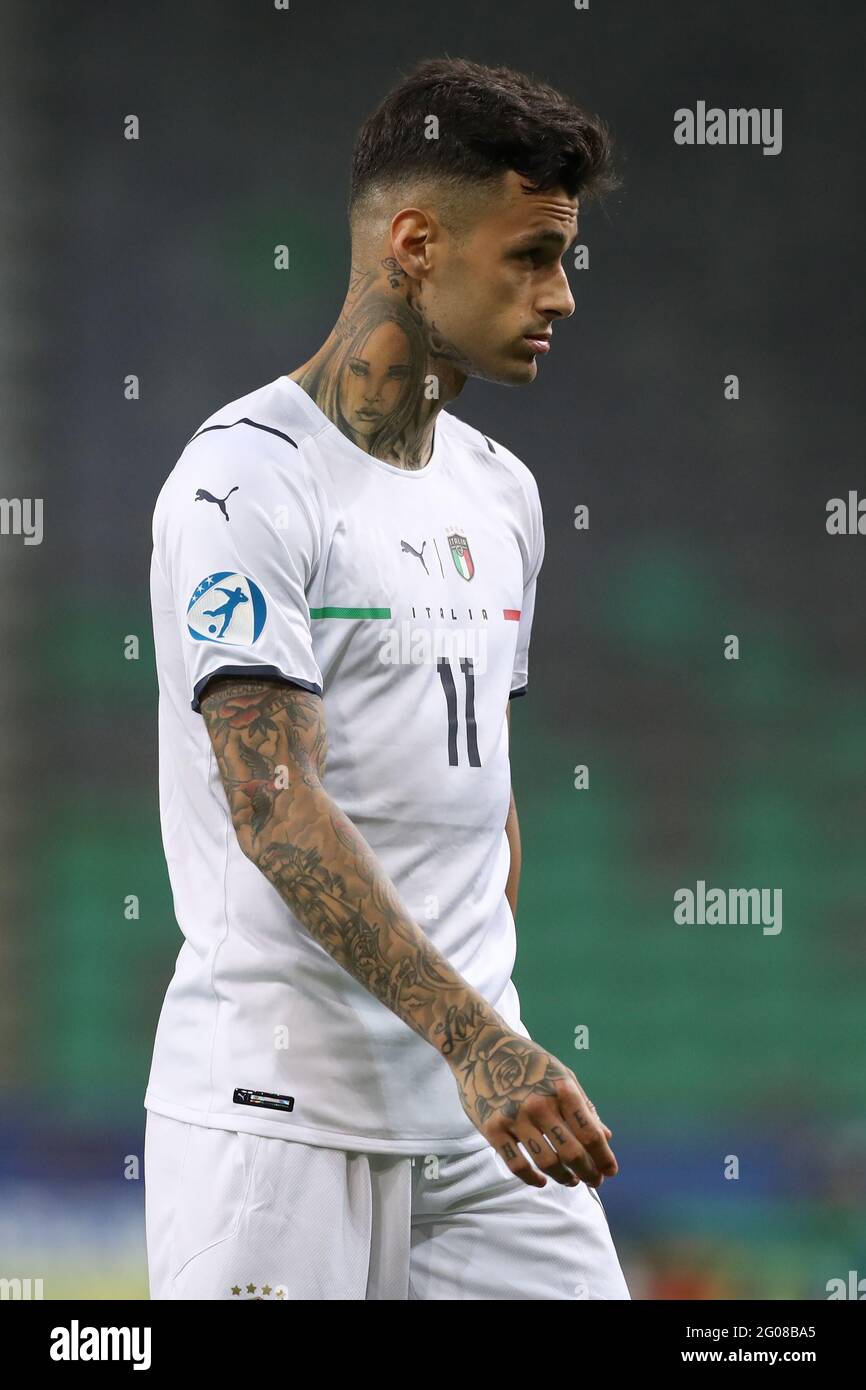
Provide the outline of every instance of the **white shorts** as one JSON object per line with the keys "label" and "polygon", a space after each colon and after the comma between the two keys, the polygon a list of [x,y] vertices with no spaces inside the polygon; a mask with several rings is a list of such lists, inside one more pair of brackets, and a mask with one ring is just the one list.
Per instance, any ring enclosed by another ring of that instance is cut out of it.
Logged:
{"label": "white shorts", "polygon": [[181,1122],[148,1110],[145,1139],[146,1231],[151,1299],[428,1300],[630,1299],[599,1196],[583,1182],[570,1189],[548,1177],[545,1188],[530,1188],[511,1173],[489,1145],[467,1154],[406,1156],[348,1151]]}

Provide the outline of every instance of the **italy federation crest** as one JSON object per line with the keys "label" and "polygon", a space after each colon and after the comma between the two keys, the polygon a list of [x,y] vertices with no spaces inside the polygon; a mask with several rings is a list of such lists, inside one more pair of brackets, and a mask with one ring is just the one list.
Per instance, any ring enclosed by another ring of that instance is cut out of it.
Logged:
{"label": "italy federation crest", "polygon": [[474,563],[469,548],[467,538],[463,535],[456,532],[448,534],[448,541],[453,561],[457,570],[461,577],[468,581],[472,579],[475,571]]}
{"label": "italy federation crest", "polygon": [[266,617],[266,604],[262,592],[249,577],[235,572],[215,572],[202,580],[195,590],[189,602],[187,613],[188,633],[193,640],[249,646],[257,640],[264,626]]}

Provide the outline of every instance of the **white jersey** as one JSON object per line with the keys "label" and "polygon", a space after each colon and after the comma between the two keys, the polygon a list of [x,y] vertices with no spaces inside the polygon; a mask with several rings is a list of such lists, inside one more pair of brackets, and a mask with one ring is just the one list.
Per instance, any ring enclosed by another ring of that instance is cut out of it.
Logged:
{"label": "white jersey", "polygon": [[338,430],[301,387],[284,375],[215,412],[191,439],[159,494],[154,516],[151,594],[159,689],[159,777],[162,832],[178,923],[185,938],[160,1016],[145,1107],[183,1121],[352,1150],[404,1153],[469,1151],[486,1142],[463,1112],[452,1070],[440,1054],[332,959],[240,848],[200,706],[207,682],[217,674],[287,679],[322,696],[329,737],[323,787],[365,836],[411,917],[459,973],[524,1037],[512,974],[516,928],[505,890],[511,858],[505,828],[511,794],[506,702],[527,689],[530,628],[545,539],[537,484],[516,456],[443,409],[436,419],[432,457],[422,469],[405,470],[365,453]]}

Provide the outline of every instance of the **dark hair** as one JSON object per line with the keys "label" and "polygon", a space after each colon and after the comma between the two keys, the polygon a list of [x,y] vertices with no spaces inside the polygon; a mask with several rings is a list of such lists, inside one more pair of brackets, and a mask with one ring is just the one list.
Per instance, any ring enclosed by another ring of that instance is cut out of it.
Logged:
{"label": "dark hair", "polygon": [[[560,186],[571,196],[586,201],[620,186],[612,166],[612,137],[603,120],[583,110],[553,87],[507,67],[488,67],[463,59],[440,58],[423,61],[392,90],[361,126],[354,149],[349,206],[350,219],[369,189],[396,184],[414,176],[433,175],[454,184],[491,183],[513,169],[538,192]],[[430,114],[439,117],[438,139],[425,138],[425,121]]]}

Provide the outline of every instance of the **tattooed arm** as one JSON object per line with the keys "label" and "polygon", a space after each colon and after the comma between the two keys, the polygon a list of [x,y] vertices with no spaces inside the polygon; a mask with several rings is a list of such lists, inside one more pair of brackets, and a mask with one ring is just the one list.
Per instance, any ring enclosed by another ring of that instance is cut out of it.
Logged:
{"label": "tattooed arm", "polygon": [[[321,784],[328,748],[323,699],[285,683],[220,678],[211,682],[200,705],[218,762],[235,830],[242,851],[265,875],[314,939],[352,976],[438,1051],[454,1072],[463,1109],[516,1175],[529,1185],[544,1186],[542,1172],[565,1184],[582,1178],[595,1187],[618,1168],[606,1141],[611,1132],[600,1123],[573,1073],[534,1042],[513,1031],[483,997],[450,965],[409,915],[366,840]],[[529,1163],[515,1141],[526,1146],[538,1166]]]}

